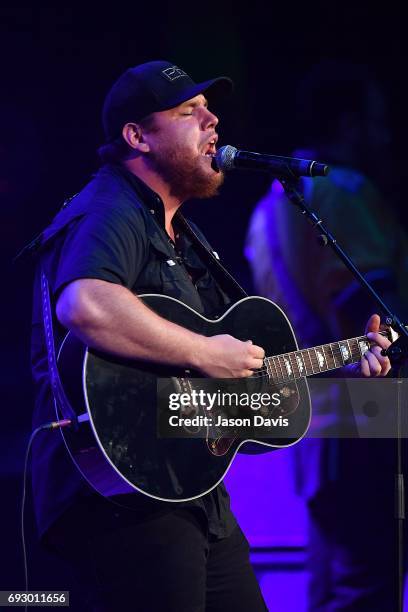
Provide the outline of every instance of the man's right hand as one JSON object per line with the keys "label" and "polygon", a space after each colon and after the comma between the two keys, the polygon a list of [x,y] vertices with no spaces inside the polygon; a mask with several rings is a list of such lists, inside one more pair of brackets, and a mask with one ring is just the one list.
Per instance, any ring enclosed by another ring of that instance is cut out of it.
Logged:
{"label": "man's right hand", "polygon": [[264,350],[260,347],[253,344],[251,340],[243,342],[229,335],[224,334],[210,337],[202,337],[201,350],[198,356],[198,369],[208,376],[215,378],[235,378],[248,377],[252,375],[254,370],[263,367],[263,360],[265,356]]}

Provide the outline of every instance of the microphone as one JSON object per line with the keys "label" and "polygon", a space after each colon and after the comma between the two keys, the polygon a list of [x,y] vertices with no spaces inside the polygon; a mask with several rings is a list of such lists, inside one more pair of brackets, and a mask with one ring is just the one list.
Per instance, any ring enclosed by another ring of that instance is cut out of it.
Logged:
{"label": "microphone", "polygon": [[328,165],[311,160],[262,154],[247,151],[239,150],[232,146],[228,145],[219,148],[212,162],[214,170],[227,171],[235,169],[240,169],[260,171],[265,171],[278,178],[296,179],[304,176],[308,177],[327,176],[329,169]]}

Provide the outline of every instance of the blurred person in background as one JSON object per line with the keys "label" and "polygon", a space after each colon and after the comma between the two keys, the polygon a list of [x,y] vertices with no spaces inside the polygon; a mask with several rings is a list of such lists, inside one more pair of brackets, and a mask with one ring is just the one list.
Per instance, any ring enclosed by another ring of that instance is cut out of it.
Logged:
{"label": "blurred person in background", "polygon": [[[291,450],[298,492],[306,498],[309,517],[309,611],[386,612],[397,608],[397,556],[394,505],[395,440],[326,438],[324,432],[334,431],[350,412],[351,407],[344,384],[326,385],[324,392],[317,384],[312,399],[313,410],[321,413],[311,421],[316,435],[316,426],[322,428],[322,438],[304,440]],[[303,138],[302,146],[293,152],[293,156],[320,160],[332,166],[328,177],[302,180],[301,185],[306,201],[317,213],[360,270],[398,316],[407,318],[408,240],[393,211],[390,202],[383,197],[388,176],[391,138],[385,98],[377,82],[364,66],[328,61],[314,66],[298,87],[296,96],[297,114]],[[257,204],[251,217],[247,236],[246,253],[252,271],[255,293],[268,297],[282,307],[293,324],[301,348],[358,335],[368,314],[379,310],[337,256],[328,248],[322,250],[316,231],[287,199],[279,182],[273,181],[270,190]]]}

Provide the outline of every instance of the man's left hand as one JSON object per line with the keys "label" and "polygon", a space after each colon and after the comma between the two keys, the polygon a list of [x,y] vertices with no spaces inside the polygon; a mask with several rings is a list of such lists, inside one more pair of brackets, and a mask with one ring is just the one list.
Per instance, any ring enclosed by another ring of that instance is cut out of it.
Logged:
{"label": "man's left hand", "polygon": [[351,365],[346,367],[346,376],[356,376],[371,377],[386,376],[390,370],[391,366],[389,358],[381,355],[382,349],[387,349],[391,343],[388,338],[378,333],[380,330],[380,316],[374,313],[367,322],[365,333],[370,341],[374,343],[369,350],[365,353],[360,362]]}

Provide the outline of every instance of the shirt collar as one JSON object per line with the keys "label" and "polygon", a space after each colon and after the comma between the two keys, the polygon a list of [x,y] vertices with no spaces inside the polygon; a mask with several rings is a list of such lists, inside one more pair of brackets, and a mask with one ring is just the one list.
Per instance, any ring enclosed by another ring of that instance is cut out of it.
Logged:
{"label": "shirt collar", "polygon": [[160,196],[148,186],[145,182],[122,165],[118,164],[108,164],[103,168],[125,179],[131,186],[144,206],[154,215],[158,223],[165,229],[165,211],[163,202]]}

